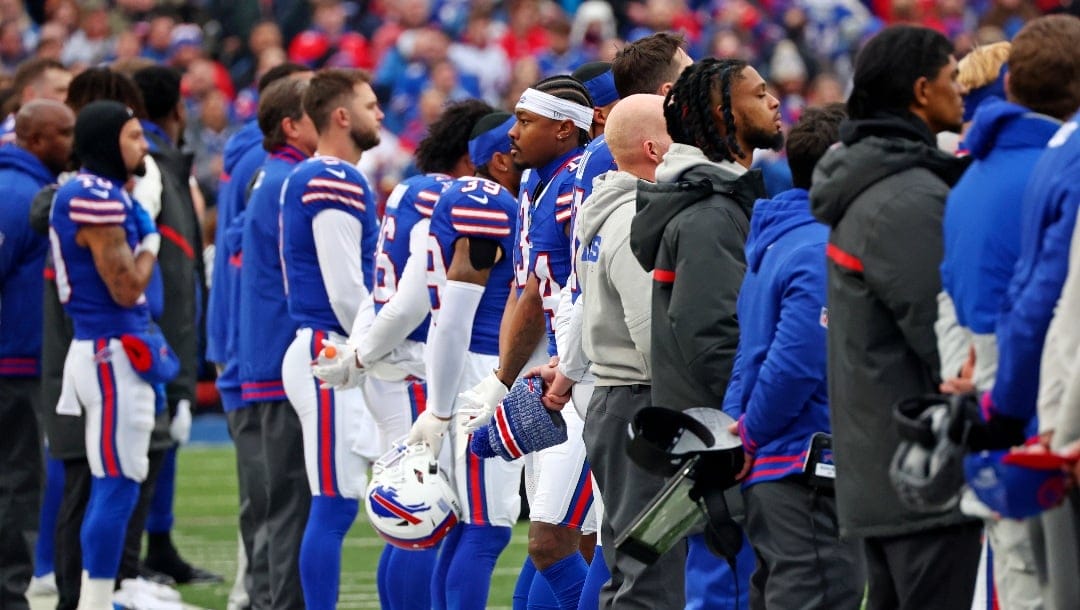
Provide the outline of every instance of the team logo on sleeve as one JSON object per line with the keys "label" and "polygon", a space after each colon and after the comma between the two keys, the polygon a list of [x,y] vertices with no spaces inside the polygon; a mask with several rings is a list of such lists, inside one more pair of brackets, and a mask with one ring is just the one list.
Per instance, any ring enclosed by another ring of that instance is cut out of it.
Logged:
{"label": "team logo on sleeve", "polygon": [[820,312],[819,321],[820,326],[826,329],[828,328],[828,307],[822,307]]}

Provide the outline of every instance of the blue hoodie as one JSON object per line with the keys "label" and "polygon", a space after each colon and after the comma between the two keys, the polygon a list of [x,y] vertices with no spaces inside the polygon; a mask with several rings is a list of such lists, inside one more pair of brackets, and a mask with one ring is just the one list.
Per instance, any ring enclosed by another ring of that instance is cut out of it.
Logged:
{"label": "blue hoodie", "polygon": [[1020,228],[1020,253],[1003,301],[996,328],[999,353],[999,364],[992,395],[991,411],[1026,420],[1035,416],[1042,353],[1047,331],[1068,272],[1069,257],[1080,197],[1080,118],[1076,116],[1055,133],[1030,173],[1029,184],[1023,195]]}
{"label": "blue hoodie", "polygon": [[207,315],[207,359],[223,365],[224,369],[218,377],[217,386],[222,398],[223,407],[227,412],[244,406],[240,393],[239,369],[237,360],[238,338],[239,285],[241,257],[237,247],[230,248],[230,241],[229,230],[246,206],[247,186],[268,157],[262,146],[263,136],[256,121],[251,120],[226,142],[217,203],[217,233],[215,237],[215,255]]}
{"label": "blue hoodie", "polygon": [[42,340],[42,307],[44,259],[48,248],[48,240],[30,228],[29,213],[32,200],[41,188],[55,181],[55,175],[34,156],[16,145],[8,145],[0,148],[0,183],[5,190],[4,201],[0,208],[0,377],[36,377],[40,375],[40,356]]}
{"label": "blue hoodie", "polygon": [[776,480],[801,472],[812,434],[830,431],[826,377],[827,281],[825,250],[830,230],[811,215],[807,190],[790,189],[769,200],[758,200],[754,207],[746,248],[747,269],[737,302],[740,336],[732,377],[724,399],[724,412],[740,420],[740,432],[746,452],[754,454],[754,463],[744,485]]}
{"label": "blue hoodie", "polygon": [[953,300],[959,324],[978,334],[993,333],[1000,306],[1020,252],[1021,203],[1028,178],[1047,142],[1062,124],[1058,120],[999,99],[987,99],[976,111],[972,125],[965,139],[965,144],[974,160],[948,196],[943,220],[945,255],[941,266],[942,286]]}

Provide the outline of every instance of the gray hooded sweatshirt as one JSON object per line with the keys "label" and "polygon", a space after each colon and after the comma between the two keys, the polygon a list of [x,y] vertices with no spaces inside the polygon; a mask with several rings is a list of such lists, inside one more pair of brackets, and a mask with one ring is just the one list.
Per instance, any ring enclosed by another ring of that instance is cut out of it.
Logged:
{"label": "gray hooded sweatshirt", "polygon": [[634,257],[629,244],[631,222],[634,216],[638,179],[627,172],[611,171],[594,178],[594,191],[578,213],[576,238],[582,246],[577,271],[584,302],[583,349],[592,362],[591,367],[597,386],[615,386],[651,383],[650,358],[651,278]]}

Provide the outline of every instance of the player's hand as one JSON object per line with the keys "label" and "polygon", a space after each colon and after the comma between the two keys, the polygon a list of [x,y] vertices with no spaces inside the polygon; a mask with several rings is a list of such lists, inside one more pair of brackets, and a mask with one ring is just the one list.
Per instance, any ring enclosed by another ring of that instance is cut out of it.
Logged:
{"label": "player's hand", "polygon": [[444,437],[452,420],[440,418],[430,411],[424,411],[417,418],[411,428],[406,440],[407,445],[417,444],[422,442],[427,444],[435,455],[438,455]]}
{"label": "player's hand", "polygon": [[472,388],[458,395],[462,407],[458,409],[459,413],[470,418],[462,422],[462,429],[468,435],[487,423],[492,417],[497,406],[507,394],[509,390],[493,371],[486,377]]}
{"label": "player's hand", "polygon": [[[742,481],[749,473],[754,461],[754,454],[744,451],[744,463],[742,468],[735,478],[738,481]],[[728,427],[728,432],[737,436],[741,436],[740,429],[741,419],[732,423]]]}
{"label": "player's hand", "polygon": [[170,437],[179,444],[183,445],[187,444],[190,438],[192,423],[192,415],[190,407],[190,401],[186,399],[180,399],[177,404],[177,411],[170,424],[169,429]]}
{"label": "player's hand", "polygon": [[323,382],[319,386],[325,388],[346,389],[360,386],[364,379],[366,372],[364,368],[360,366],[357,360],[355,348],[345,343],[337,343],[326,339],[322,340],[323,348],[312,365],[312,373]]}

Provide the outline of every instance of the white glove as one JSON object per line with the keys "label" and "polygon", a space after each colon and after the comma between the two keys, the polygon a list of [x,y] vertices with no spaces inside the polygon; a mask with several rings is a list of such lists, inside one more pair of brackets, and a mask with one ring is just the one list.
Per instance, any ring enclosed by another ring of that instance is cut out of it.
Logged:
{"label": "white glove", "polygon": [[463,415],[471,417],[462,421],[462,429],[467,434],[472,433],[487,423],[494,414],[495,409],[509,391],[494,371],[472,388],[458,395],[462,405],[458,412]]}
{"label": "white glove", "polygon": [[338,343],[324,339],[322,343],[324,347],[319,353],[316,359],[312,364],[312,373],[323,382],[319,386],[325,388],[346,389],[361,386],[367,371],[357,365],[355,348],[345,343]]}
{"label": "white glove", "polygon": [[424,411],[417,418],[411,428],[406,441],[407,445],[417,444],[422,442],[427,444],[435,455],[438,455],[444,437],[449,427],[450,419],[444,419],[440,418],[430,411]]}
{"label": "white glove", "polygon": [[190,405],[190,401],[186,399],[180,399],[177,404],[177,411],[170,424],[169,429],[170,437],[179,444],[183,445],[187,444],[190,438],[192,423],[192,415]]}

